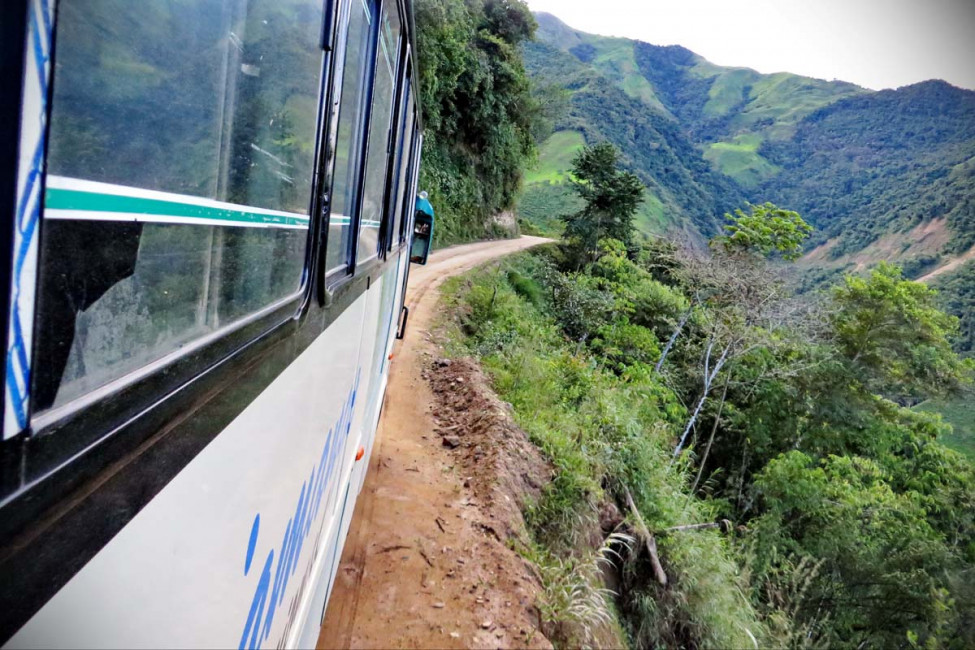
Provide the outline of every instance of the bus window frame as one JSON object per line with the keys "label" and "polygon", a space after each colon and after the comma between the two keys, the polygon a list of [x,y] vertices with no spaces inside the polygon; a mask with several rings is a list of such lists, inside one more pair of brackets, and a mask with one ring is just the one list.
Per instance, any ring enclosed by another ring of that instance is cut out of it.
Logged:
{"label": "bus window frame", "polygon": [[[0,492],[0,507],[26,489],[73,462],[109,438],[129,420],[144,415],[169,396],[188,387],[236,353],[264,339],[273,338],[274,333],[308,312],[314,279],[315,260],[323,256],[316,245],[321,221],[310,217],[299,287],[296,291],[254,312],[76,398],[62,405],[36,412],[31,408],[28,418],[28,429],[20,434],[29,453],[25,461],[19,489]],[[317,214],[321,204],[319,188],[327,116],[324,109],[331,98],[332,54],[318,42],[315,49],[319,56],[317,117],[308,215]],[[49,112],[56,82],[56,39],[58,14],[52,22],[52,38],[55,47],[51,59],[52,74],[48,84],[48,108]],[[335,27],[338,21],[327,15],[341,8],[342,0],[324,0],[321,19]],[[45,224],[42,207],[37,237],[43,242]],[[49,118],[45,126],[45,139],[50,135],[51,123]],[[34,315],[35,340],[39,320]]]}
{"label": "bus window frame", "polygon": [[387,145],[385,155],[383,190],[380,202],[381,208],[379,236],[376,250],[363,260],[358,261],[358,239],[361,232],[361,202],[357,207],[355,238],[356,244],[353,256],[353,267],[360,267],[368,271],[386,260],[388,251],[385,245],[384,235],[390,215],[388,208],[391,178],[390,171],[393,159],[394,143],[393,138],[397,121],[396,110],[398,106],[401,77],[401,60],[403,54],[405,17],[401,11],[398,0],[374,0],[378,6],[376,40],[371,68],[372,73],[369,112],[365,132],[367,142],[360,171],[361,175],[360,198],[364,191],[366,166],[373,144],[369,138],[375,105],[373,101],[377,74],[381,61],[381,43],[382,13],[391,5],[400,21],[400,30],[397,35],[396,52],[390,56],[391,64],[394,68],[393,81],[394,85],[390,121],[387,131]]}
{"label": "bus window frame", "polygon": [[[365,67],[367,76],[362,100],[366,108],[357,126],[358,153],[354,194],[356,198],[350,221],[351,232],[345,265],[331,269],[324,268],[327,250],[331,217],[331,201],[334,196],[335,174],[335,151],[333,147],[330,153],[332,161],[328,179],[328,200],[322,209],[324,237],[321,262],[324,276],[322,303],[327,306],[335,302],[338,294],[352,281],[361,265],[357,264],[357,256],[361,215],[361,199],[365,182],[365,167],[370,145],[368,135],[372,114],[375,79],[375,62],[377,55],[383,0],[352,0],[342,3],[348,9],[341,21],[342,38],[338,41],[336,49],[345,49],[348,43],[348,34],[353,6],[359,2],[369,5],[375,12],[370,26],[367,60],[373,63]],[[335,74],[336,79],[332,84],[331,90],[341,104],[341,94],[346,72],[346,52],[342,52],[341,75]],[[336,139],[341,118],[338,105],[334,110],[335,116],[333,129]]]}
{"label": "bus window frame", "polygon": [[413,224],[416,208],[416,198],[418,191],[419,174],[422,157],[422,148],[423,138],[418,116],[418,107],[414,102],[414,113],[412,123],[413,135],[410,160],[411,168],[408,178],[407,195],[403,207],[404,212],[400,225],[400,242],[408,248],[412,245]]}
{"label": "bus window frame", "polygon": [[[409,152],[403,150],[404,145],[408,140],[408,127],[412,120],[412,115],[404,115],[410,97],[414,97],[416,92],[414,87],[412,53],[411,45],[404,40],[402,50],[398,80],[399,91],[394,109],[395,122],[391,126],[397,137],[390,157],[386,187],[386,209],[381,236],[382,248],[384,257],[402,244],[397,233],[392,232],[394,224],[401,228],[401,223],[397,223],[396,215],[397,207],[397,195],[394,189],[399,179],[401,167],[409,164]],[[404,204],[407,200],[406,191],[404,187]]]}
{"label": "bus window frame", "polygon": [[[3,325],[0,332],[0,346],[6,359],[9,326],[11,315],[11,287],[14,246],[13,226],[16,222],[18,195],[19,154],[21,145],[21,122],[24,97],[24,81],[27,58],[26,35],[28,4],[27,0],[9,0],[0,4],[0,93],[8,100],[0,103],[0,124],[18,127],[0,129],[0,214],[8,215],[0,232],[0,312]],[[0,415],[0,442],[17,435],[20,431],[8,432],[4,415]],[[6,413],[7,391],[5,386],[0,393],[0,414]],[[5,382],[8,371],[8,362],[2,363]],[[6,472],[0,469],[0,481],[6,482]]]}

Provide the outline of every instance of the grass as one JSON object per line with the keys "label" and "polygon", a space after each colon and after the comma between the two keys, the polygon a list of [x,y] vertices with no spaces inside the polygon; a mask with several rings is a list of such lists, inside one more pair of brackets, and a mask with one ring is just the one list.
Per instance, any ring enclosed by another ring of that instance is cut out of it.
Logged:
{"label": "grass", "polygon": [[[449,281],[443,286],[447,311],[455,318],[449,351],[461,348],[479,359],[500,398],[512,404],[515,419],[556,468],[556,476],[526,513],[526,520],[543,563],[547,593],[542,604],[546,618],[577,624],[581,612],[608,612],[599,603],[606,598],[592,578],[593,534],[599,536],[598,510],[601,503],[619,502],[619,485],[627,485],[651,530],[715,518],[715,507],[689,493],[688,466],[671,461],[672,440],[686,413],[670,390],[649,377],[618,377],[579,343],[568,340],[551,314],[541,255],[523,254]],[[764,629],[746,598],[726,538],[710,531],[684,535],[669,535],[659,540],[660,554],[673,581],[667,589],[659,589],[644,566],[637,561],[622,572],[626,581],[619,600],[622,623],[634,647],[754,647],[752,639],[764,637]],[[585,634],[556,640],[566,648],[586,643]]]}
{"label": "grass", "polygon": [[[550,237],[560,237],[565,227],[561,216],[574,213],[582,208],[583,203],[567,184],[535,183],[524,188],[518,200],[517,213],[524,233]],[[675,223],[665,205],[656,195],[646,190],[643,201],[634,217],[634,226],[637,232],[646,235],[663,235],[677,230]]]}
{"label": "grass", "polygon": [[704,156],[713,166],[716,170],[733,178],[742,185],[747,188],[755,187],[766,179],[780,172],[780,168],[762,157],[758,151],[763,139],[761,135],[752,133],[739,134],[730,142],[718,142],[711,144],[705,152]]}
{"label": "grass", "polygon": [[963,397],[948,401],[927,401],[918,406],[915,410],[934,413],[940,413],[945,421],[953,426],[953,432],[941,440],[944,445],[961,453],[975,461],[975,403],[969,398]]}
{"label": "grass", "polygon": [[634,226],[637,231],[649,235],[663,235],[671,229],[673,222],[666,212],[665,207],[660,198],[648,191],[644,191],[644,202],[639,207],[634,219]]}
{"label": "grass", "polygon": [[745,97],[746,88],[758,75],[754,71],[746,69],[733,69],[716,77],[709,91],[709,98],[703,109],[705,115],[715,117],[727,114],[741,103]]}
{"label": "grass", "polygon": [[566,184],[537,183],[525,187],[522,191],[516,207],[519,221],[525,233],[553,237],[559,237],[564,229],[564,223],[561,219],[562,215],[573,213],[581,209],[583,202]]}
{"label": "grass", "polygon": [[772,126],[761,130],[768,139],[776,139],[790,135],[795,124],[816,110],[840,99],[865,92],[852,84],[831,82],[805,77],[789,73],[777,73],[757,76],[751,85],[748,105],[742,113],[735,117],[733,126],[748,128],[761,121],[772,120]]}
{"label": "grass", "polygon": [[576,154],[585,147],[586,143],[582,133],[575,131],[558,131],[548,138],[540,147],[538,161],[535,168],[526,172],[524,181],[526,186],[541,183],[560,184],[568,178],[568,172],[571,167],[572,161]]}
{"label": "grass", "polygon": [[597,36],[587,36],[587,42],[596,49],[596,54],[591,64],[597,71],[616,84],[630,97],[638,99],[660,111],[667,113],[666,109],[657,97],[651,83],[644,77],[636,63],[634,51],[635,42],[629,39]]}

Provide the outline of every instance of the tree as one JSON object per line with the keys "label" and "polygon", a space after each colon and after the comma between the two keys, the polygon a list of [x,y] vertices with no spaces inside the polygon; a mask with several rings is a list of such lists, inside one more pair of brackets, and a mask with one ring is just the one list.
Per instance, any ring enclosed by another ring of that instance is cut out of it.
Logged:
{"label": "tree", "polygon": [[951,348],[950,339],[958,330],[958,319],[939,310],[936,305],[937,292],[919,283],[903,279],[901,268],[882,262],[867,278],[848,276],[843,284],[834,290],[831,322],[836,342],[854,377],[870,391],[890,397],[918,398],[955,392],[970,381],[970,372]]}
{"label": "tree", "polygon": [[[701,356],[702,390],[694,410],[674,451],[675,457],[682,451],[722,370],[728,364],[750,356],[756,350],[772,351],[790,345],[782,332],[807,329],[805,310],[798,307],[768,258],[776,254],[789,261],[797,260],[803,242],[813,230],[798,213],[781,209],[771,203],[751,206],[748,215],[739,208],[733,215],[725,215],[732,223],[724,227],[731,235],[714,237],[710,243],[711,252],[685,251],[683,261],[685,281],[708,308],[698,319],[707,331],[706,343]],[[700,464],[699,481],[719,427],[731,377],[729,370],[726,374],[714,424]],[[777,366],[756,374],[751,380],[756,383],[771,372],[792,371]],[[686,320],[682,320],[664,351],[672,347]]]}
{"label": "tree", "polygon": [[420,0],[414,5],[417,30],[417,57],[425,133],[420,183],[438,209],[437,243],[471,240],[483,236],[493,215],[512,206],[519,190],[523,168],[536,157],[533,128],[537,127],[539,108],[524,68],[520,43],[531,38],[536,26],[532,14],[521,0],[493,0],[486,2],[455,0]]}
{"label": "tree", "polygon": [[725,218],[732,222],[723,228],[730,234],[712,239],[712,246],[720,247],[730,254],[758,255],[766,258],[776,253],[781,254],[783,259],[791,261],[798,259],[802,253],[802,243],[814,229],[798,213],[780,208],[769,202],[759,205],[750,205],[750,214],[736,208],[734,215],[726,214]]}
{"label": "tree", "polygon": [[644,186],[635,175],[619,168],[619,152],[611,143],[600,143],[585,148],[572,160],[572,188],[585,202],[584,208],[578,212],[563,218],[566,224],[564,236],[568,242],[570,255],[577,269],[595,261],[598,256],[598,242],[603,239],[615,239],[628,244],[632,236],[634,214],[643,200]]}

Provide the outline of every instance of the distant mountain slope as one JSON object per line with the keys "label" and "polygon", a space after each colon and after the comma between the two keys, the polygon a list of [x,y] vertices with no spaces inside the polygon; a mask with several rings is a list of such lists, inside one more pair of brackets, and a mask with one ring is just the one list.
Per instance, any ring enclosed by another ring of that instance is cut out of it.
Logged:
{"label": "distant mountain slope", "polygon": [[704,147],[711,164],[746,188],[755,186],[779,170],[759,155],[758,148],[765,140],[781,140],[789,138],[800,120],[816,110],[838,100],[868,92],[847,82],[829,82],[787,73],[765,75],[750,69],[718,66],[681,46],[657,46],[627,39],[597,36],[573,30],[550,14],[538,13],[537,40],[570,54],[621,89],[629,96],[677,120],[693,142]]}
{"label": "distant mountain slope", "polygon": [[564,189],[555,187],[569,165],[573,152],[580,144],[606,140],[615,144],[623,153],[625,164],[637,174],[648,188],[648,195],[639,219],[645,229],[658,231],[662,228],[681,229],[695,234],[714,232],[722,214],[740,204],[744,198],[738,186],[730,179],[712,169],[695,144],[672,116],[659,109],[649,109],[645,100],[628,94],[623,88],[574,56],[544,43],[538,42],[525,45],[526,68],[538,85],[556,84],[567,88],[570,94],[570,112],[558,125],[558,131],[548,143],[543,143],[538,172],[528,174],[521,213],[532,213],[534,205],[550,211],[568,210]]}
{"label": "distant mountain slope", "polygon": [[783,142],[766,143],[758,151],[783,171],[762,187],[772,199],[795,206],[820,229],[820,236],[839,240],[832,250],[833,257],[858,251],[890,231],[906,231],[932,219],[945,218],[951,237],[943,252],[960,254],[975,244],[975,92],[959,89],[940,81],[930,81],[894,90],[887,90],[845,99],[819,110],[800,121],[793,137]]}
{"label": "distant mountain slope", "polygon": [[[537,14],[537,42],[526,45],[525,63],[536,84],[559,84],[571,92],[571,111],[556,128],[582,134],[588,142],[606,138],[620,147],[627,161],[648,185],[657,215],[641,222],[648,229],[684,230],[710,236],[719,226],[722,213],[746,201],[771,200],[800,212],[818,228],[814,246],[826,245],[817,258],[834,266],[857,265],[880,250],[920,275],[968,251],[975,242],[975,93],[936,80],[876,93],[845,82],[817,80],[787,73],[761,74],[751,69],[716,66],[684,47],[652,45],[626,39],[597,36],[573,30],[550,14]],[[543,164],[558,166],[571,158],[571,152],[561,150],[565,137],[543,148]],[[557,205],[558,186],[528,182],[525,195],[547,194],[546,209]],[[909,239],[936,219],[944,236],[915,247]],[[882,243],[901,240],[898,251]],[[559,178],[557,170],[549,169],[549,182]]]}

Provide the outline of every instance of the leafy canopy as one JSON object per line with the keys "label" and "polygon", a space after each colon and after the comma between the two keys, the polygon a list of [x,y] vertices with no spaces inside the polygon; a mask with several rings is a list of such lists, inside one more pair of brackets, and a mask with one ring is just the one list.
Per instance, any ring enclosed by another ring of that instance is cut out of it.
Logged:
{"label": "leafy canopy", "polygon": [[520,44],[533,36],[536,24],[530,11],[522,0],[491,0],[484,2],[457,0],[418,0],[415,5],[418,61],[425,134],[420,186],[429,192],[438,214],[437,239],[440,243],[474,239],[490,233],[492,217],[513,205],[525,166],[534,160],[535,148],[532,132],[539,120],[539,107],[524,69]]}
{"label": "leafy canopy", "polygon": [[867,278],[848,276],[843,284],[834,290],[833,301],[835,307],[831,319],[839,349],[851,365],[855,375],[872,391],[888,395],[929,395],[955,392],[970,380],[970,371],[952,350],[950,340],[958,328],[958,319],[941,311],[936,304],[937,292],[922,284],[904,279],[900,267],[882,262]]}
{"label": "leafy canopy", "polygon": [[724,215],[731,223],[723,227],[729,234],[712,239],[712,245],[720,246],[730,253],[751,254],[767,257],[779,253],[784,260],[797,260],[802,255],[802,243],[814,229],[796,212],[780,208],[770,202],[758,205],[749,205],[750,212],[746,213],[741,209],[736,209],[734,215]]}

